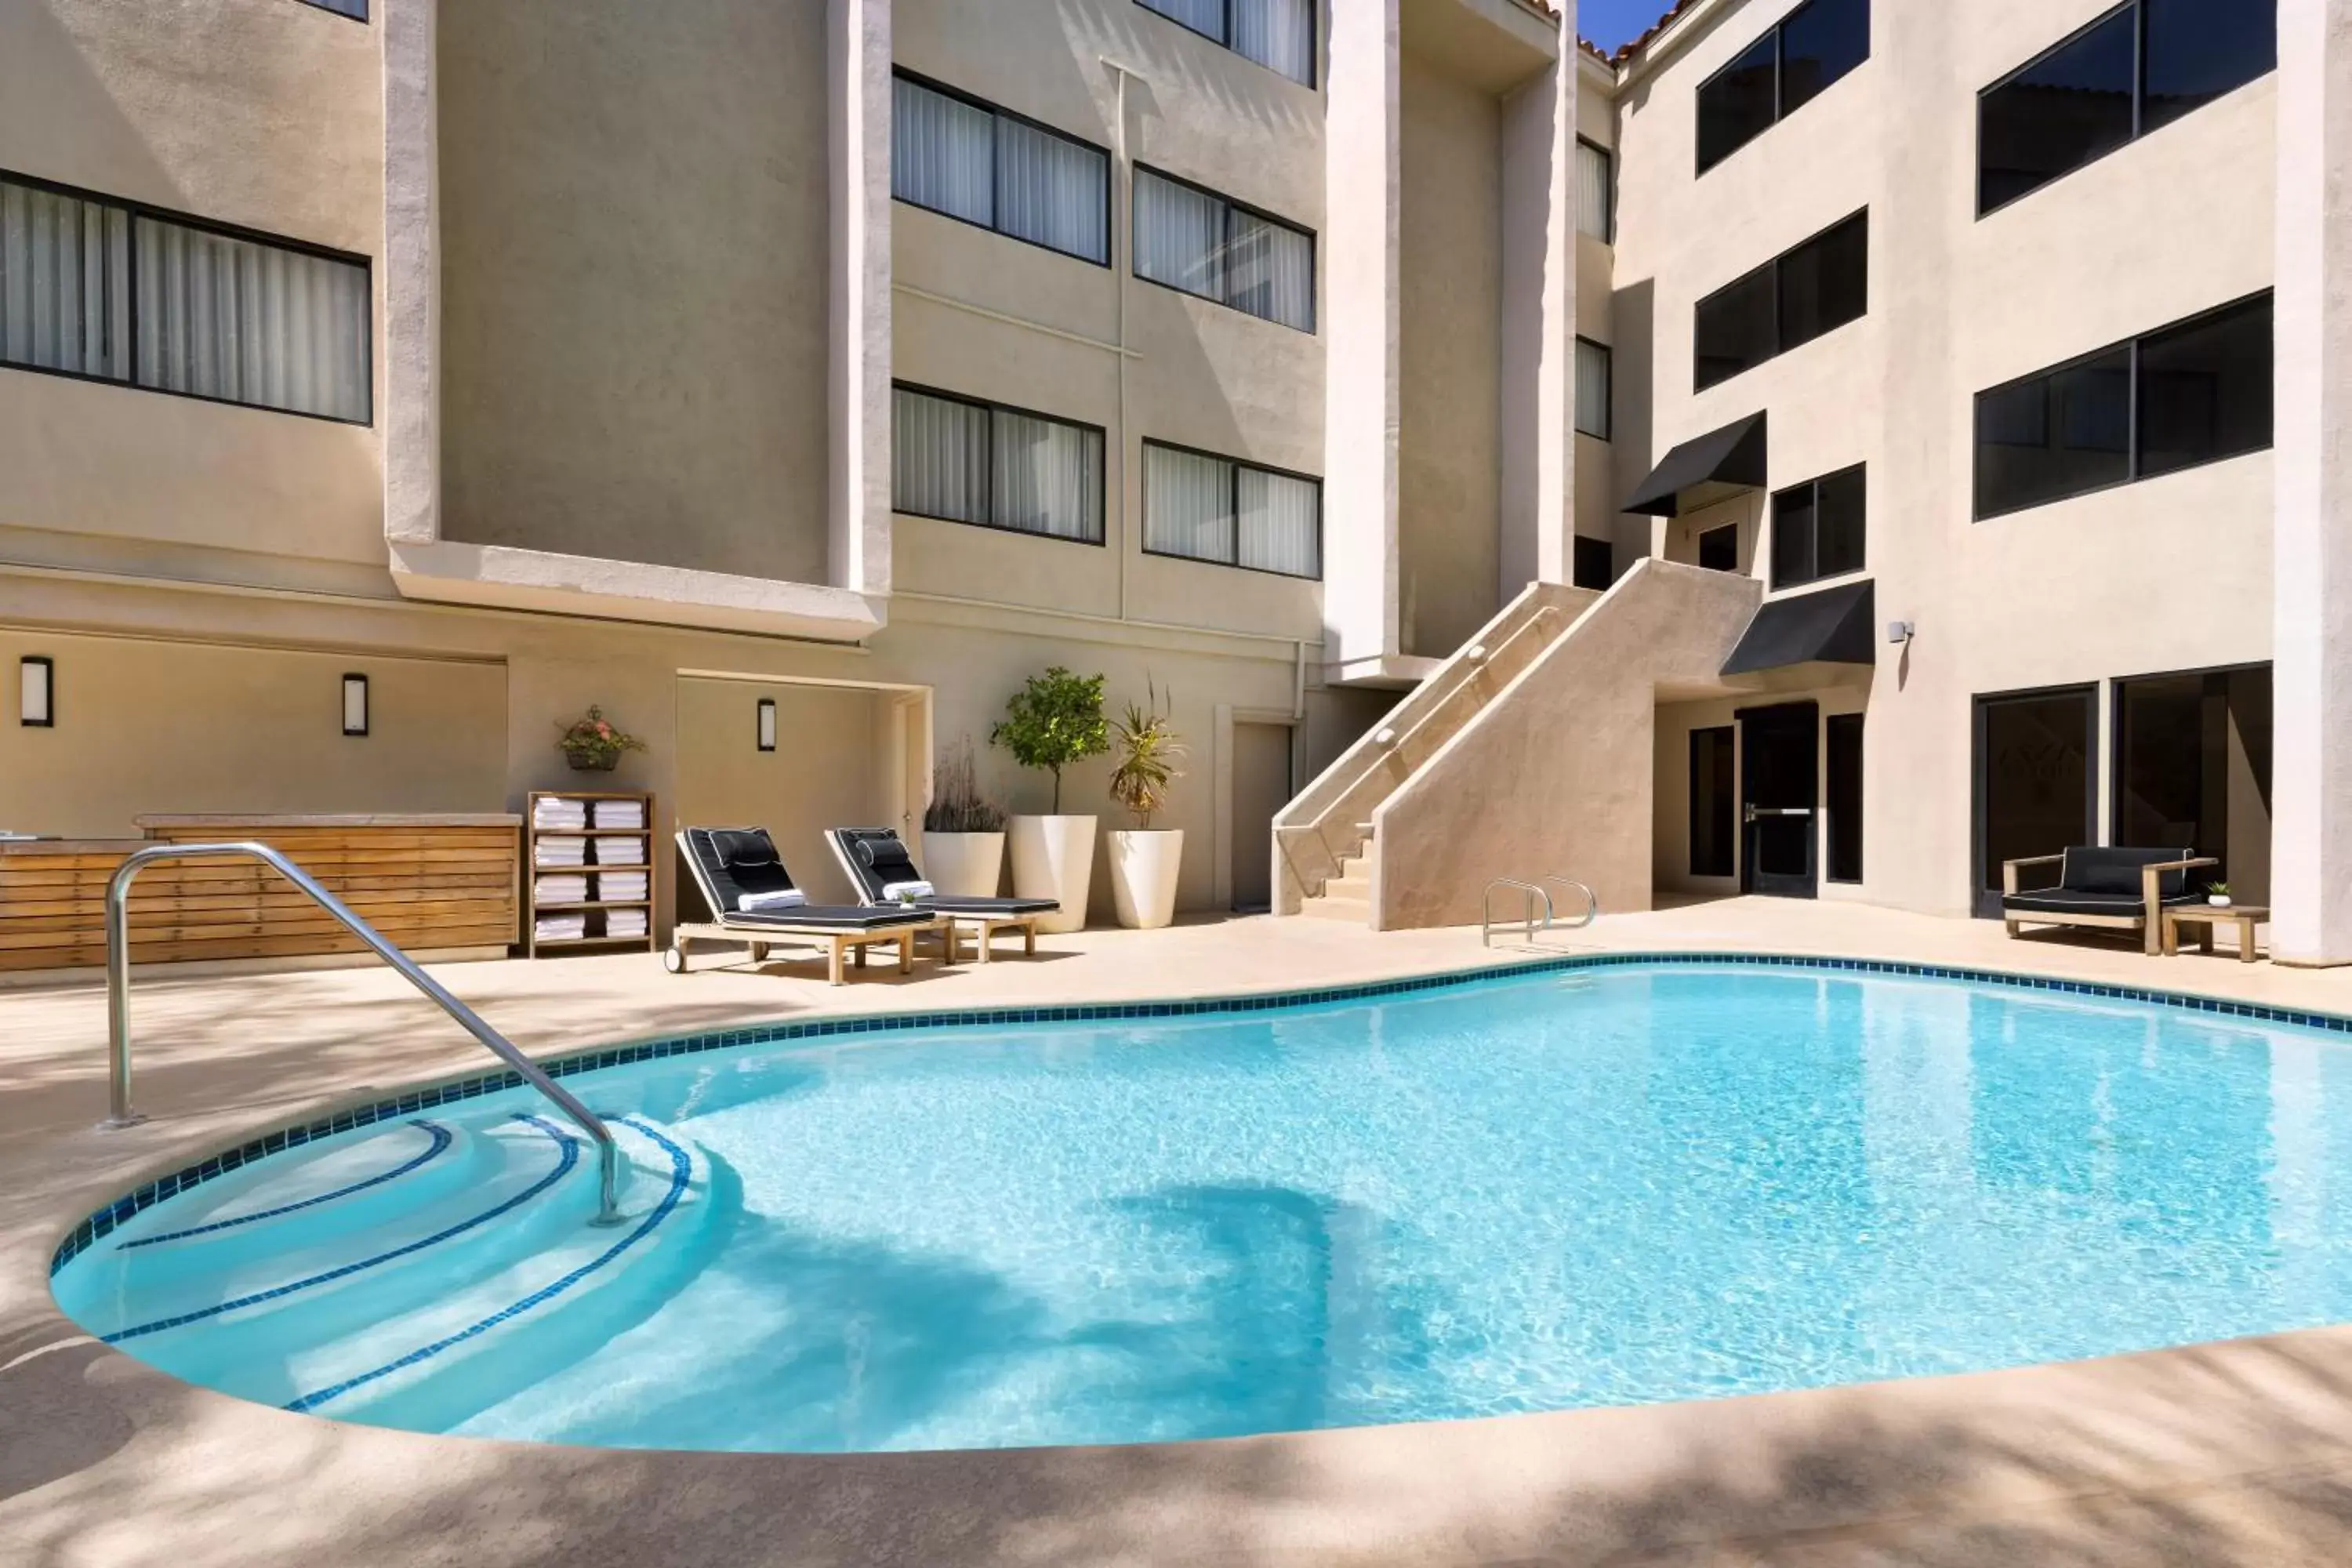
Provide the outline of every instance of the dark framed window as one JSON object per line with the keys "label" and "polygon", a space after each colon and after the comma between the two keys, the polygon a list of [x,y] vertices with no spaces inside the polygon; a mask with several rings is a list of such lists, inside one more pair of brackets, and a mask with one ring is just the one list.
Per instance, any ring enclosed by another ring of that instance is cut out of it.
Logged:
{"label": "dark framed window", "polygon": [[1869,58],[1871,43],[1870,0],[1809,0],[1697,88],[1697,172],[1701,175],[1815,97]]}
{"label": "dark framed window", "polygon": [[2122,846],[2186,848],[2224,863],[2199,874],[2204,880],[2227,882],[2238,902],[2254,904],[2267,902],[2271,849],[2273,719],[2273,673],[2268,665],[2118,679],[2114,682],[2111,841]]}
{"label": "dark framed window", "polygon": [[1615,189],[1614,156],[1608,149],[1580,136],[1576,150],[1578,231],[1605,243],[1612,243]]}
{"label": "dark framed window", "polygon": [[1868,303],[1868,211],[1864,208],[1697,301],[1695,310],[1695,388],[1703,391],[1865,315]]}
{"label": "dark framed window", "polygon": [[1864,466],[1859,465],[1781,490],[1773,495],[1772,587],[1783,589],[1863,570],[1865,563],[1866,475]]}
{"label": "dark framed window", "polygon": [[1105,542],[1104,430],[1098,426],[900,383],[893,385],[893,510],[906,514],[1097,545]]}
{"label": "dark framed window", "polygon": [[1612,541],[1580,535],[1574,537],[1572,550],[1572,586],[1606,591],[1614,581]]}
{"label": "dark framed window", "polygon": [[1320,577],[1320,479],[1150,439],[1144,444],[1144,552],[1173,556],[1302,578]]}
{"label": "dark framed window", "polygon": [[904,70],[893,74],[892,195],[897,200],[1098,265],[1108,266],[1111,218],[1108,152],[1097,146]]}
{"label": "dark framed window", "polygon": [[1977,395],[1975,416],[1975,517],[1979,521],[2270,447],[2273,438],[2273,296],[2264,292]]}
{"label": "dark framed window", "polygon": [[1736,727],[1727,726],[1693,730],[1689,742],[1689,874],[1695,877],[1728,878],[1736,875]]}
{"label": "dark framed window", "polygon": [[[2068,847],[2096,843],[2098,749],[2095,685],[1977,696],[1973,717],[1974,794],[1972,829],[1975,913],[1981,918],[2000,918],[2005,860],[2059,854]],[[2028,869],[2022,887],[2027,890],[2056,883],[2055,868]]]}
{"label": "dark framed window", "polygon": [[362,425],[372,423],[373,294],[368,259],[18,175],[0,174],[0,365]]}
{"label": "dark framed window", "polygon": [[1979,93],[1979,209],[1981,217],[2276,68],[2276,0],[2127,0]]}
{"label": "dark framed window", "polygon": [[1864,813],[1864,714],[1832,714],[1824,720],[1826,759],[1825,804],[1829,818],[1827,828],[1827,878],[1831,882],[1857,883],[1863,880]]}
{"label": "dark framed window", "polygon": [[1576,341],[1575,428],[1580,433],[1605,441],[1612,438],[1613,364],[1612,350],[1606,345],[1579,336]]}
{"label": "dark framed window", "polygon": [[1698,564],[1705,569],[1735,574],[1739,570],[1738,553],[1738,525],[1731,522],[1699,533],[1697,541]]}
{"label": "dark framed window", "polygon": [[1145,8],[1305,86],[1316,87],[1316,0],[1138,0]]}
{"label": "dark framed window", "polygon": [[1138,164],[1134,174],[1132,255],[1135,276],[1312,334],[1316,330],[1316,244],[1313,233],[1204,188]]}
{"label": "dark framed window", "polygon": [[369,16],[368,0],[302,0],[302,3],[348,17],[364,22]]}

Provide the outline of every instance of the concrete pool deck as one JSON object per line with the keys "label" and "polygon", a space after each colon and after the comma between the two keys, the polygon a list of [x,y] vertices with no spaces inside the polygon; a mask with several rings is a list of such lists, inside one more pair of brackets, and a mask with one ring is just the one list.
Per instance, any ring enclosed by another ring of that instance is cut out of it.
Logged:
{"label": "concrete pool deck", "polygon": [[[625,1452],[426,1437],[290,1415],[188,1386],[93,1342],[56,1313],[46,1285],[49,1252],[74,1220],[146,1179],[259,1132],[421,1081],[483,1069],[488,1057],[380,968],[262,976],[142,977],[135,994],[139,1129],[104,1135],[104,998],[95,984],[0,992],[0,1563],[64,1568],[95,1565],[605,1564],[1592,1564],[2269,1565],[2352,1563],[2352,1328],[2333,1328],[2055,1366],[1690,1404],[1138,1447],[832,1457]],[[955,1008],[1299,989],[1510,962],[1467,931],[1375,934],[1322,921],[1255,919],[1042,939],[1040,958],[830,987],[805,963],[759,971],[714,952],[681,979],[645,954],[442,967],[439,978],[531,1053],[852,1010]],[[2352,1014],[2352,972],[2302,972],[2060,939],[2009,942],[1999,927],[1847,905],[1735,900],[1622,917],[1546,938],[1544,951],[1736,951],[1879,957],[2095,980]]]}

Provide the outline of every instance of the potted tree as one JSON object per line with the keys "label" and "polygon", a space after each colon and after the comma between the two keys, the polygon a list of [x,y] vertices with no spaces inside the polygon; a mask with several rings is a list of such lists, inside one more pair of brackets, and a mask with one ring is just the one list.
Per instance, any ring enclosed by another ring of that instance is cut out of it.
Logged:
{"label": "potted tree", "polygon": [[1108,834],[1108,864],[1118,920],[1127,929],[1160,929],[1172,921],[1184,837],[1181,828],[1152,828],[1152,817],[1165,806],[1170,787],[1182,773],[1177,765],[1188,754],[1154,695],[1148,709],[1129,701],[1113,727],[1112,744],[1118,760],[1110,782],[1110,795],[1133,816],[1135,826]]}
{"label": "potted tree", "polygon": [[924,814],[922,856],[926,875],[940,893],[952,896],[991,898],[998,892],[1005,847],[1004,813],[979,789],[972,742],[965,735],[946,751],[935,771],[934,794]]}
{"label": "potted tree", "polygon": [[1062,773],[1068,764],[1105,752],[1109,743],[1102,706],[1103,676],[1077,677],[1057,665],[1033,678],[1008,701],[1007,717],[992,730],[991,743],[1007,749],[1023,767],[1044,769],[1053,776],[1052,813],[1045,816],[1015,815],[1009,819],[1013,885],[1016,897],[1055,899],[1058,911],[1040,920],[1039,929],[1050,932],[1076,931],[1086,924],[1097,824],[1095,816],[1060,814]]}

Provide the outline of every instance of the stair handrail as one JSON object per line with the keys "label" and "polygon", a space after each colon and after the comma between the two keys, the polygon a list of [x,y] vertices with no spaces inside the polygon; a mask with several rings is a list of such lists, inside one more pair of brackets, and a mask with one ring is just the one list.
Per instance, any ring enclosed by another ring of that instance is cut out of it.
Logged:
{"label": "stair handrail", "polygon": [[1582,895],[1586,904],[1585,913],[1567,928],[1572,930],[1583,929],[1594,923],[1601,910],[1596,891],[1588,885],[1562,876],[1548,874],[1539,879],[1544,884],[1555,884],[1576,890]]}
{"label": "stair handrail", "polygon": [[1558,605],[1539,604],[1528,616],[1488,650],[1476,644],[1464,652],[1480,654],[1477,658],[1465,658],[1458,667],[1459,676],[1400,736],[1383,726],[1370,732],[1378,750],[1347,784],[1336,793],[1334,799],[1307,823],[1286,825],[1279,831],[1307,834],[1318,830],[1348,805],[1357,791],[1429,724],[1450,710],[1454,699],[1460,695],[1476,673],[1489,665],[1522,637],[1561,613]]}
{"label": "stair handrail", "polygon": [[1489,881],[1482,896],[1482,946],[1490,946],[1493,926],[1492,898],[1496,890],[1507,888],[1520,890],[1526,895],[1523,940],[1531,942],[1538,929],[1536,915],[1537,902],[1540,900],[1543,911],[1541,929],[1549,930],[1553,922],[1554,910],[1549,892],[1537,884],[1510,878],[1497,877]]}
{"label": "stair handrail", "polygon": [[600,1208],[593,1224],[605,1226],[619,1225],[620,1164],[617,1145],[606,1124],[511,1043],[450,993],[343,902],[278,850],[259,842],[157,844],[131,852],[110,878],[106,896],[110,1114],[99,1127],[111,1131],[135,1126],[147,1120],[131,1110],[130,961],[128,894],[139,872],[146,866],[165,859],[234,857],[253,858],[269,867],[320,907],[578,1125],[596,1146],[600,1175]]}

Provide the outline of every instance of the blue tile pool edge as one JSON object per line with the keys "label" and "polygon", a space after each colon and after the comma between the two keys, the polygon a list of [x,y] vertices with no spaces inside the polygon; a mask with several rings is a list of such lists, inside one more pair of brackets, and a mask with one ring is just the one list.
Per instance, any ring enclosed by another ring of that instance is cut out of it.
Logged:
{"label": "blue tile pool edge", "polygon": [[[545,1059],[540,1067],[558,1078],[675,1056],[835,1037],[949,1027],[1163,1019],[1285,1010],[1493,983],[1526,975],[1612,967],[1742,966],[1899,975],[2132,1002],[2220,1016],[2352,1034],[2352,1017],[2142,986],[2075,980],[1974,967],[1888,960],[1749,952],[1629,952],[1570,954],[1416,976],[1248,995],[845,1016],[677,1036]],[[268,1157],[325,1137],[523,1085],[521,1075],[503,1068],[399,1094],[343,1112],[264,1134],[150,1182],[83,1218],[54,1248],[48,1269],[52,1278],[76,1256],[153,1204]]]}

